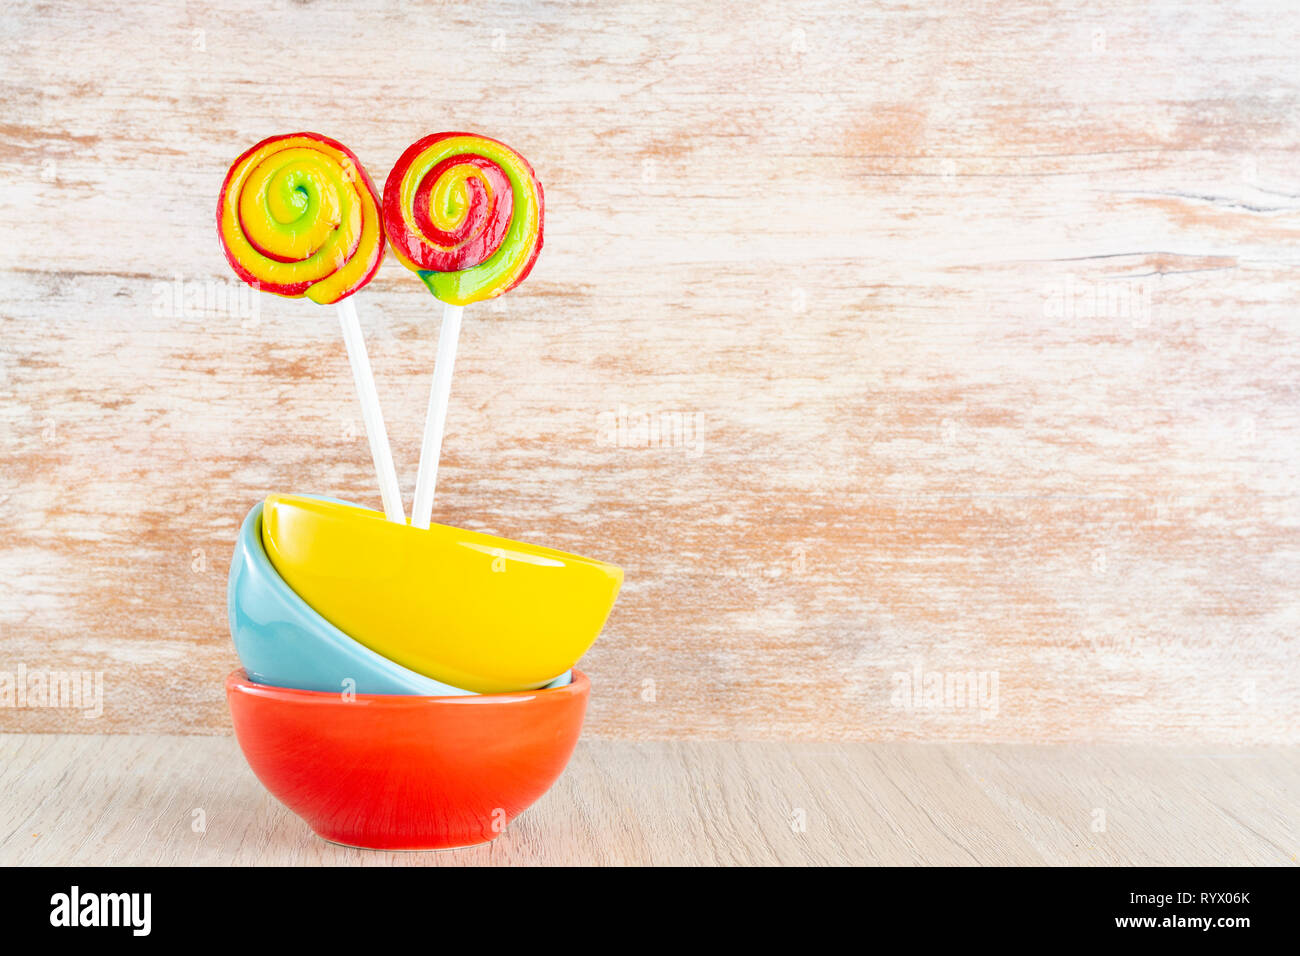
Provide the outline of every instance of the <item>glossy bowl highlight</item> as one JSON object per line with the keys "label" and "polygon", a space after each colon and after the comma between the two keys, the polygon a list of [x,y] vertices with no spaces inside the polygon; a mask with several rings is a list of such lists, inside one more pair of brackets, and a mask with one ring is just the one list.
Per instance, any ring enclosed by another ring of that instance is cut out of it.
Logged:
{"label": "glossy bowl highlight", "polygon": [[[360,644],[319,615],[283,581],[267,557],[262,543],[261,524],[263,505],[260,501],[246,516],[237,539],[228,582],[228,615],[231,633],[240,661],[253,682],[281,687],[328,692],[350,690],[359,694],[391,694],[445,696],[473,694],[470,690],[443,683],[401,666]],[[564,686],[570,680],[567,672],[547,686]]]}
{"label": "glossy bowl highlight", "polygon": [[504,695],[441,697],[336,694],[271,687],[250,682],[242,670],[227,677],[226,689],[237,739],[252,770],[267,789],[325,840],[372,849],[442,849],[484,843],[500,835],[507,823],[537,800],[560,776],[578,740],[590,692],[589,680],[578,670],[566,687]]}
{"label": "glossy bowl highlight", "polygon": [[393,662],[448,685],[483,693],[500,693],[540,687],[575,664],[600,633],[622,583],[622,570],[616,566],[547,548],[437,524],[426,530],[388,522],[381,513],[346,504],[298,496],[272,495],[265,500],[261,533],[267,557],[284,582],[321,616],[360,643]]}

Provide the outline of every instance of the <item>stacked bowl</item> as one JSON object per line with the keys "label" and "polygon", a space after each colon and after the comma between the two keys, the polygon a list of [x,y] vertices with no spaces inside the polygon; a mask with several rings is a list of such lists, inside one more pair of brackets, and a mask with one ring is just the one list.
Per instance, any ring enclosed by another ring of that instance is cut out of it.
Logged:
{"label": "stacked bowl", "polygon": [[590,692],[589,680],[573,666],[599,635],[623,581],[621,568],[552,549],[436,524],[425,530],[389,522],[383,514],[333,499],[273,494],[252,509],[242,524],[231,566],[228,597],[230,629],[243,667],[228,677],[226,687],[237,739],[253,771],[266,788],[327,841],[375,849],[440,849],[486,843],[545,792],[562,772],[577,742]]}

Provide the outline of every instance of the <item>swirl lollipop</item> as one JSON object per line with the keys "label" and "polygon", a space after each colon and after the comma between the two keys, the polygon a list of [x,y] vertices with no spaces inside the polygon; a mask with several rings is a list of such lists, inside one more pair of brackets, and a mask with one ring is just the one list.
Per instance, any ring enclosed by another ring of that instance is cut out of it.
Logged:
{"label": "swirl lollipop", "polygon": [[398,260],[417,273],[437,299],[445,304],[418,472],[412,524],[423,529],[430,525],[439,457],[464,305],[503,295],[527,277],[543,245],[543,192],[531,166],[519,154],[498,140],[463,132],[442,132],[423,137],[404,152],[386,180],[383,201],[384,226]]}
{"label": "swirl lollipop", "polygon": [[375,187],[354,153],[336,141],[312,132],[268,137],[242,154],[232,165],[221,187],[216,216],[218,233],[225,256],[238,276],[253,287],[287,297],[306,297],[320,304],[336,304],[381,490],[386,516],[394,522],[405,522],[396,473],[358,318],[350,296],[372,279],[384,256],[384,234]]}

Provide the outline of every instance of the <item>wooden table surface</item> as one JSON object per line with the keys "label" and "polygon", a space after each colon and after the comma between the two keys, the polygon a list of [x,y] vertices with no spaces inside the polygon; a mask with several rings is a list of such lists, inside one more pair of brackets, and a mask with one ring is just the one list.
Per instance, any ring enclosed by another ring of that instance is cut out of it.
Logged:
{"label": "wooden table surface", "polygon": [[558,784],[489,846],[441,853],[386,853],[343,848],[321,840],[259,786],[232,739],[194,736],[0,736],[0,864],[238,865],[287,864],[428,865],[499,864],[855,864],[1294,865],[1300,852],[1300,754],[1294,749],[1207,751],[1162,748],[833,743],[821,744],[583,741]]}
{"label": "wooden table surface", "polygon": [[[588,732],[597,737],[1292,744],[1300,726],[1300,547],[1300,23],[1291,0],[1223,4],[1206,0],[650,2],[167,0],[6,1],[0,17],[0,666],[103,671],[103,717],[50,709],[0,710],[0,731],[227,733],[222,680],[236,662],[225,624],[225,578],[236,530],[248,508],[270,491],[321,491],[376,506],[378,497],[336,318],[304,301],[238,298],[211,221],[222,174],[244,147],[274,132],[315,128],[349,143],[380,182],[407,143],[434,129],[475,129],[511,142],[532,161],[546,187],[546,246],[531,277],[505,298],[466,312],[434,519],[548,544],[621,563],[628,583],[585,667],[594,677]],[[438,327],[438,310],[419,282],[390,257],[357,301],[409,505]],[[996,672],[998,712],[897,706],[896,677]]]}

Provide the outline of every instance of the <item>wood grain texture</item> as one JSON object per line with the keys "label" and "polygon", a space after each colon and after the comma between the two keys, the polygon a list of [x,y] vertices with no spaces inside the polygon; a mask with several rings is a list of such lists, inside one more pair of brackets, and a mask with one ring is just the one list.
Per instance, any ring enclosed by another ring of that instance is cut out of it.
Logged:
{"label": "wood grain texture", "polygon": [[0,736],[0,865],[754,865],[1293,865],[1300,850],[1300,761],[1294,748],[1213,753],[1158,748],[889,743],[584,742],[558,784],[490,845],[460,851],[413,853],[362,851],[326,843],[261,788],[231,739],[194,736]]}
{"label": "wood grain texture", "polygon": [[[407,143],[436,128],[470,128],[503,138],[530,158],[547,188],[546,247],[530,280],[501,301],[466,313],[434,519],[545,543],[623,564],[628,582],[603,637],[583,662],[595,685],[587,732],[594,737],[1282,743],[1298,739],[1300,375],[1300,23],[1287,3],[1152,2],[795,4],[201,2],[5,3],[0,20],[0,614],[0,666],[104,671],[103,718],[50,709],[0,709],[0,728],[13,731],[228,733],[221,679],[236,663],[223,616],[225,575],[238,522],[269,491],[321,491],[379,506],[337,322],[308,303],[260,297],[255,316],[214,298],[234,285],[213,233],[215,195],[228,162],[259,137],[304,127],[348,142],[380,181]],[[358,302],[409,504],[439,315],[424,288],[391,257]],[[898,674],[997,674],[997,708],[900,706]],[[651,448],[634,426],[647,413],[670,428]]]}

